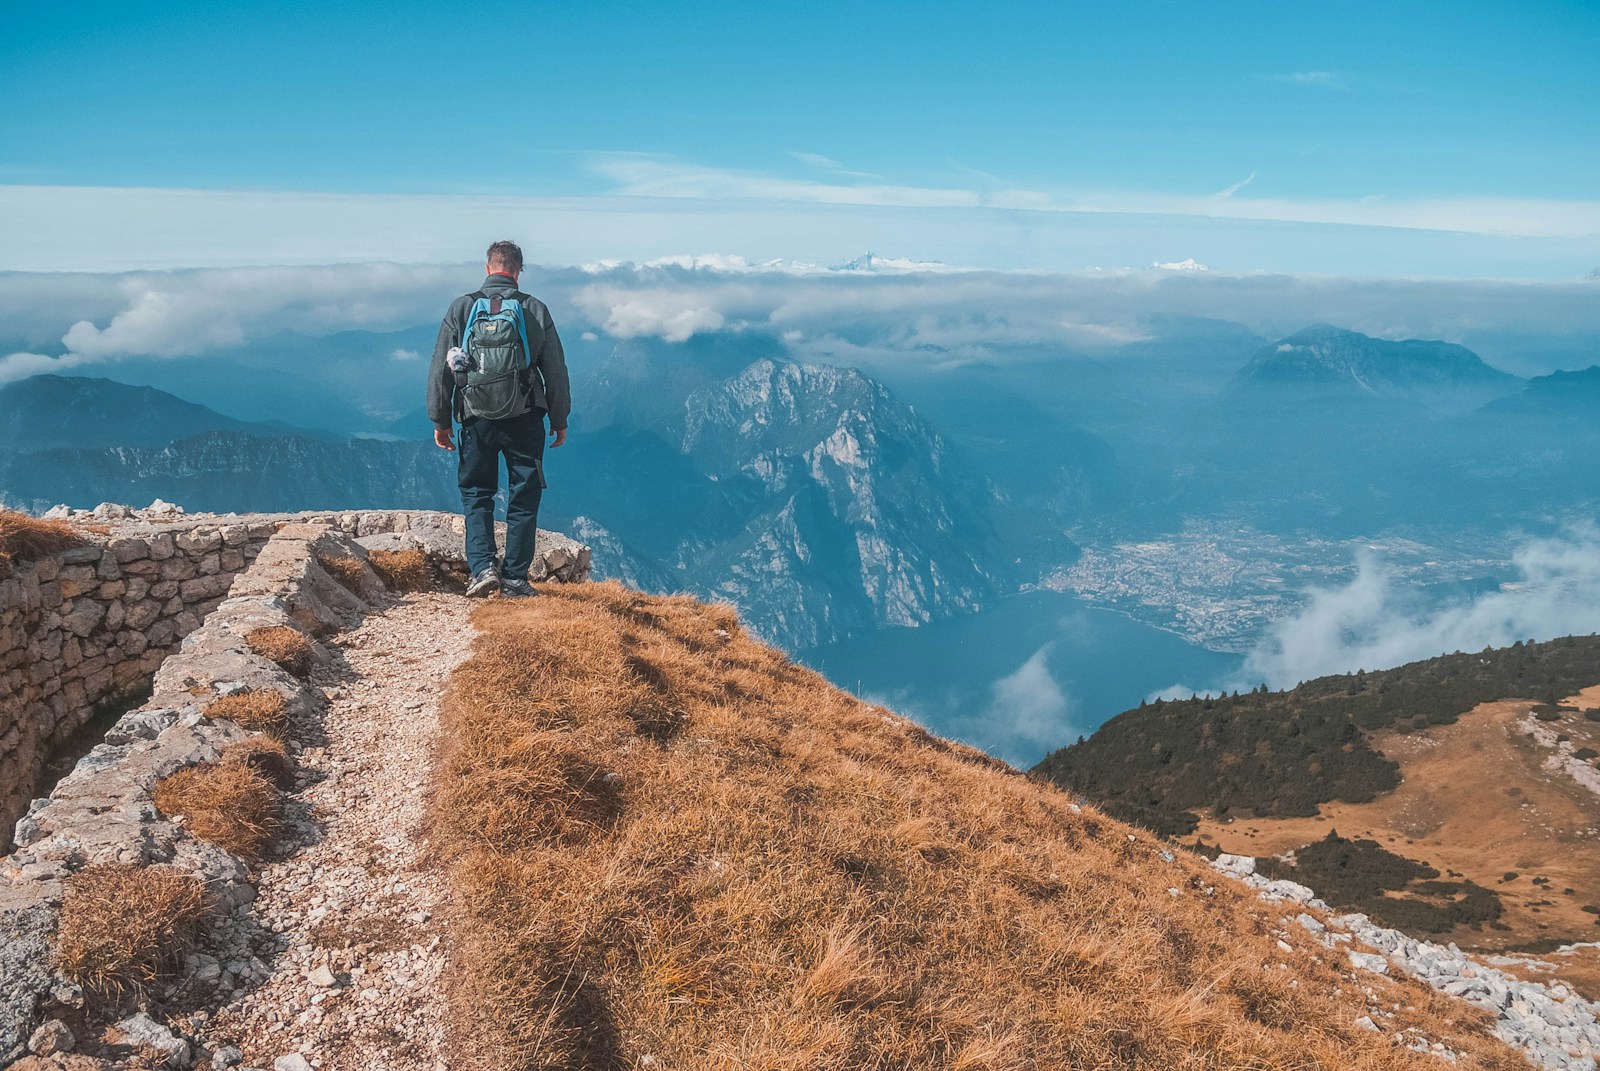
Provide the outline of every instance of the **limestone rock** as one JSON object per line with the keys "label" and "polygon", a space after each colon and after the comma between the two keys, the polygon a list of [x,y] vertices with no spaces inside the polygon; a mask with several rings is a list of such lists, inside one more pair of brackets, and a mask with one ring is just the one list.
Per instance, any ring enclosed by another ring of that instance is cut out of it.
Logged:
{"label": "limestone rock", "polygon": [[187,1068],[192,1062],[192,1053],[189,1043],[152,1019],[148,1014],[139,1013],[117,1023],[114,1028],[121,1043],[149,1051],[162,1059],[167,1067],[176,1069]]}
{"label": "limestone rock", "polygon": [[1212,862],[1212,866],[1219,871],[1238,877],[1256,873],[1256,860],[1252,857],[1222,853]]}
{"label": "limestone rock", "polygon": [[70,1028],[59,1019],[50,1019],[41,1024],[30,1037],[28,1043],[29,1051],[36,1055],[46,1056],[58,1053],[70,1052],[76,1046],[76,1039]]}

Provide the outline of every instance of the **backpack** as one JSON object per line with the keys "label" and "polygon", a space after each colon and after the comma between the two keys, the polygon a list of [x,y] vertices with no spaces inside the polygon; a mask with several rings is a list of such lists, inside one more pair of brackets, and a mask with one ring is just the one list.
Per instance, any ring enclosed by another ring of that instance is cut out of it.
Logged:
{"label": "backpack", "polygon": [[472,295],[474,301],[467,318],[461,344],[466,356],[466,375],[459,393],[463,415],[492,420],[508,419],[529,411],[530,368],[531,358],[524,321],[523,294],[514,291],[506,298],[489,296],[480,291]]}

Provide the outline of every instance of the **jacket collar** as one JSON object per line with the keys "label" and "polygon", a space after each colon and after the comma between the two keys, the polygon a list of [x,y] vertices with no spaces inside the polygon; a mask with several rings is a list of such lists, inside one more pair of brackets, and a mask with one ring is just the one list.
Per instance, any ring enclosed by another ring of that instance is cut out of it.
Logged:
{"label": "jacket collar", "polygon": [[518,284],[510,275],[495,273],[487,276],[480,290],[490,290],[513,291],[518,289]]}

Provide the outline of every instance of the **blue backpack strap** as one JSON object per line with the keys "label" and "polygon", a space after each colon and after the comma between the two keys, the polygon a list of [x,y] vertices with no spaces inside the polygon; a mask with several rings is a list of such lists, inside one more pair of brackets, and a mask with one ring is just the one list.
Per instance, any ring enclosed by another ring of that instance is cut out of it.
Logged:
{"label": "blue backpack strap", "polygon": [[530,296],[519,291],[513,291],[510,296],[514,304],[515,312],[515,322],[523,343],[525,359],[530,369],[533,363],[533,356],[526,331],[524,302],[528,300]]}
{"label": "blue backpack strap", "polygon": [[470,308],[463,330],[460,345],[464,351],[467,347],[468,341],[473,324],[482,306],[486,303],[487,295],[481,290],[465,296],[473,300],[473,304]]}

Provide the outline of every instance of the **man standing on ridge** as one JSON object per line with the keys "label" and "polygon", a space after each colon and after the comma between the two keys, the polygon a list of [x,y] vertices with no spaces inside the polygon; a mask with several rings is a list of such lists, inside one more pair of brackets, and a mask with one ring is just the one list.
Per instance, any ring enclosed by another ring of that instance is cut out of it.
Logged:
{"label": "man standing on ridge", "polygon": [[[546,305],[517,288],[524,257],[515,242],[497,241],[488,248],[485,281],[478,291],[455,299],[442,320],[429,371],[426,406],[438,448],[456,450],[452,425],[459,420],[458,480],[465,516],[465,547],[471,576],[466,595],[522,597],[537,594],[526,578],[534,555],[538,511],[543,489],[544,416],[549,414],[552,448],[564,445],[570,406],[570,386],[561,343]],[[503,568],[497,566],[494,509],[502,454],[507,468],[506,544]]]}

